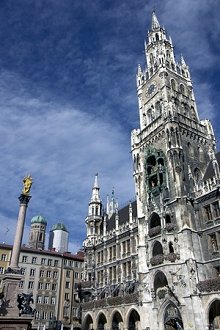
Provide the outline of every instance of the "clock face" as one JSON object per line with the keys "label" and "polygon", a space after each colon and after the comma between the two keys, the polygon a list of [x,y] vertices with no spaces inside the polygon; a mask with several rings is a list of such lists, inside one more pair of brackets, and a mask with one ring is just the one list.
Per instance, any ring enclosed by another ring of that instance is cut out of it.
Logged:
{"label": "clock face", "polygon": [[148,95],[150,95],[155,92],[156,88],[156,87],[155,83],[153,83],[148,87],[147,94]]}

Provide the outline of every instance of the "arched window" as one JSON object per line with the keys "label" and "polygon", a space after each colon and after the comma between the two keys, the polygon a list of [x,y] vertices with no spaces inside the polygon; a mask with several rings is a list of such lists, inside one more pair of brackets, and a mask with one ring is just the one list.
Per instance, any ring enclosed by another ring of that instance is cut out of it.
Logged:
{"label": "arched window", "polygon": [[154,112],[152,108],[150,108],[147,112],[147,121],[149,125],[154,119]]}
{"label": "arched window", "polygon": [[154,292],[156,293],[159,288],[167,287],[168,283],[167,279],[165,275],[162,271],[158,271],[155,276],[154,281]]}
{"label": "arched window", "polygon": [[120,328],[120,323],[124,321],[123,320],[121,314],[118,312],[116,312],[113,317],[112,324],[112,330],[119,330]]}
{"label": "arched window", "polygon": [[179,89],[181,94],[185,94],[185,89],[183,84],[180,84]]}
{"label": "arched window", "polygon": [[89,315],[88,315],[85,320],[85,322],[83,328],[83,329],[88,330],[93,329],[93,321],[91,316]]}
{"label": "arched window", "polygon": [[134,330],[138,329],[138,324],[140,320],[140,316],[136,310],[132,310],[129,316],[128,330]]}
{"label": "arched window", "polygon": [[156,35],[156,41],[159,41],[159,36],[157,32]]}
{"label": "arched window", "polygon": [[105,326],[107,322],[107,320],[104,314],[101,314],[99,317],[98,321],[98,325],[97,330],[104,330],[105,328]]}
{"label": "arched window", "polygon": [[169,242],[169,253],[174,253],[173,243],[171,242]]}
{"label": "arched window", "polygon": [[96,206],[95,211],[95,215],[97,216],[99,212],[99,210],[98,206]]}
{"label": "arched window", "polygon": [[218,300],[216,299],[211,305],[209,311],[209,323],[210,329],[218,329],[220,325],[220,302],[219,298]]}
{"label": "arched window", "polygon": [[162,109],[160,101],[157,101],[155,105],[156,113],[157,116],[160,116],[162,111]]}
{"label": "arched window", "polygon": [[151,216],[150,221],[150,228],[155,228],[153,227],[161,226],[161,222],[160,218],[158,214],[154,212]]}
{"label": "arched window", "polygon": [[171,218],[169,214],[166,214],[165,216],[165,220],[166,224],[171,223]]}
{"label": "arched window", "polygon": [[171,88],[174,90],[176,90],[176,83],[174,79],[171,79]]}
{"label": "arched window", "polygon": [[153,247],[152,254],[153,256],[162,255],[163,253],[163,249],[162,244],[158,241],[156,241]]}

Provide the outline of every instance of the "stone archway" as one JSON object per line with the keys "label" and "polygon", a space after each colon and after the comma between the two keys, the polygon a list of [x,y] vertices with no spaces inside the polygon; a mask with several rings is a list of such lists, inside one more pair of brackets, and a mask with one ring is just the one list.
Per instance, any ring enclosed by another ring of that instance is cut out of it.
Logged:
{"label": "stone archway", "polygon": [[128,330],[137,330],[138,328],[138,324],[140,320],[140,316],[138,312],[136,310],[132,310],[130,313],[128,321]]}
{"label": "stone archway", "polygon": [[120,323],[124,322],[123,321],[121,314],[117,311],[116,311],[113,316],[112,321],[112,328],[110,329],[115,330],[120,330]]}
{"label": "stone archway", "polygon": [[84,330],[93,330],[94,328],[93,324],[93,320],[91,316],[92,315],[87,315],[84,322]]}
{"label": "stone archway", "polygon": [[98,318],[97,325],[97,330],[105,330],[107,322],[107,320],[104,314],[102,313],[101,313]]}
{"label": "stone archway", "polygon": [[182,319],[181,315],[177,307],[172,303],[170,303],[167,307],[164,314],[164,330],[184,330]]}
{"label": "stone archway", "polygon": [[220,300],[214,300],[211,305],[209,311],[209,329],[212,330],[220,329]]}

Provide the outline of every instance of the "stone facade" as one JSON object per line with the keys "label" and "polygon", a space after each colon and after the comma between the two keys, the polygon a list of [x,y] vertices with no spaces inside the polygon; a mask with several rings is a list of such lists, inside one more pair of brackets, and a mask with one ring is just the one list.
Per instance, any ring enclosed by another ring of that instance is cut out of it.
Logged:
{"label": "stone facade", "polygon": [[82,313],[82,328],[86,330],[101,329],[171,330],[176,329],[195,330],[220,329],[220,280],[218,276],[220,272],[220,210],[219,206],[220,188],[220,154],[215,151],[215,139],[211,123],[207,120],[199,120],[189,69],[183,57],[176,63],[171,39],[160,25],[154,12],[151,27],[145,47],[147,69],[143,70],[139,65],[137,75],[137,91],[139,107],[140,128],[133,130],[131,136],[131,148],[134,170],[134,178],[137,200],[119,210],[113,194],[105,215],[102,211],[102,204],[99,194],[98,177],[96,176],[86,221],[87,237],[84,243],[85,249],[85,281],[81,284],[80,293]]}

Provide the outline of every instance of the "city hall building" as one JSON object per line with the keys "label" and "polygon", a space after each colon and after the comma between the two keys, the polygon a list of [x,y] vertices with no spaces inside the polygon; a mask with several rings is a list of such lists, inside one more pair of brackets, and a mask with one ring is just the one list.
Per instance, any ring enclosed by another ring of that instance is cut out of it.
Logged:
{"label": "city hall building", "polygon": [[87,235],[84,243],[85,251],[85,279],[79,288],[80,310],[82,317],[82,329],[87,330],[123,330],[171,330],[175,329],[194,330],[220,329],[220,212],[219,207],[220,153],[216,153],[214,132],[210,120],[200,120],[197,108],[189,69],[183,57],[177,62],[175,58],[171,38],[167,36],[165,29],[161,27],[155,13],[152,13],[152,22],[145,47],[147,68],[143,69],[139,65],[137,73],[137,94],[138,98],[140,126],[131,132],[131,148],[136,200],[119,210],[114,194],[108,202],[105,213],[100,196],[98,178],[96,174],[86,221]]}

